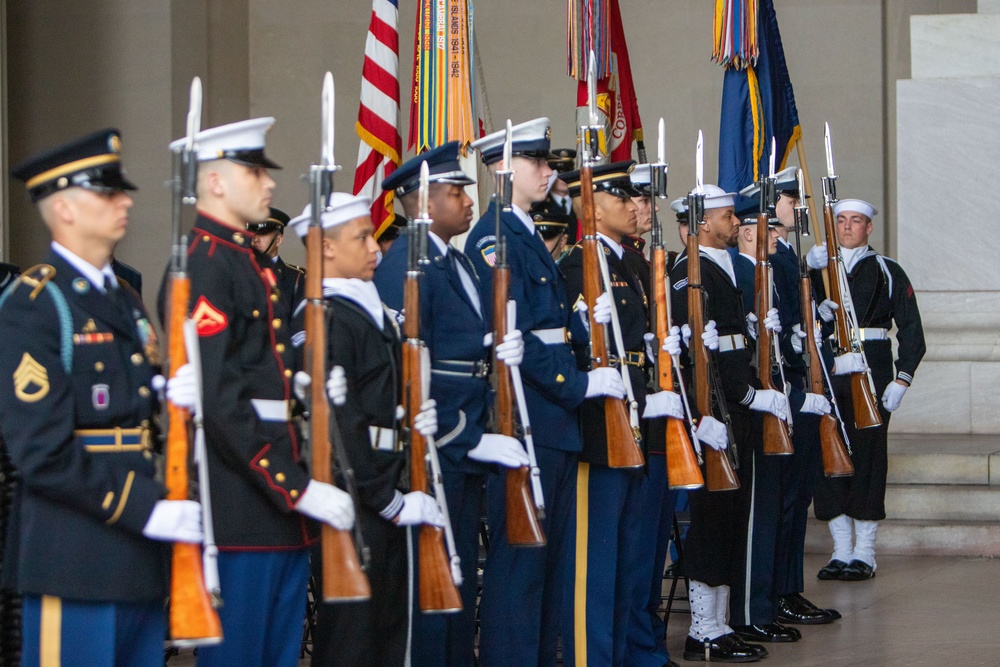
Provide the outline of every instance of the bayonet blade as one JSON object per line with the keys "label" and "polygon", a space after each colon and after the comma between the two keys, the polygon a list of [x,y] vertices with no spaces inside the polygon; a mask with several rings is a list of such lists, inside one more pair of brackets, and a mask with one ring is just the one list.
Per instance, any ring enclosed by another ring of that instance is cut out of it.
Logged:
{"label": "bayonet blade", "polygon": [[665,164],[665,123],[663,118],[661,117],[658,122],[657,160],[657,164]]}
{"label": "bayonet blade", "polygon": [[588,95],[588,104],[589,124],[595,127],[598,123],[598,119],[596,107],[596,70],[595,55],[593,50],[589,51],[588,66],[587,87]]}
{"label": "bayonet blade", "polygon": [[831,133],[828,121],[825,125],[825,140],[826,160],[827,174],[828,178],[836,178],[834,167],[834,161],[832,148]]}
{"label": "bayonet blade", "polygon": [[704,189],[704,174],[703,151],[703,134],[702,130],[699,130],[696,148],[696,163],[695,168],[696,172],[695,177],[696,181],[695,192],[702,193]]}
{"label": "bayonet blade", "polygon": [[419,213],[420,219],[425,221],[429,219],[428,209],[429,187],[429,170],[427,162],[425,160],[421,165],[419,188]]}
{"label": "bayonet blade", "polygon": [[189,108],[186,125],[187,133],[187,139],[185,149],[189,154],[196,149],[196,136],[200,130],[202,102],[202,87],[200,78],[196,76],[192,79],[190,90],[189,101]]}
{"label": "bayonet blade", "polygon": [[769,158],[769,173],[768,175],[769,179],[774,179],[776,173],[775,169],[776,155],[776,141],[774,136],[772,136],[770,157]]}
{"label": "bayonet blade", "polygon": [[328,71],[324,77],[322,92],[322,150],[321,163],[323,167],[328,168],[336,165],[334,151],[334,124],[335,112],[334,107],[335,99],[334,82],[332,73]]}
{"label": "bayonet blade", "polygon": [[797,182],[798,186],[799,198],[798,196],[799,205],[804,208],[807,206],[805,201],[806,195],[803,171],[800,167],[797,171]]}
{"label": "bayonet blade", "polygon": [[512,170],[511,162],[512,158],[512,123],[510,119],[507,119],[506,124],[506,132],[503,153],[503,168],[506,172]]}

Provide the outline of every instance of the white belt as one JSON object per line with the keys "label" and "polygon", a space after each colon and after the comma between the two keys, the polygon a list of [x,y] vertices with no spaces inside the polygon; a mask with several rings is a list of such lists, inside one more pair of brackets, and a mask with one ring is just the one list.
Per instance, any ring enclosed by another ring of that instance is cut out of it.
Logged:
{"label": "white belt", "polygon": [[726,352],[745,349],[746,345],[745,337],[741,334],[734,334],[730,335],[719,335],[719,352]]}
{"label": "white belt", "polygon": [[369,426],[369,430],[370,442],[373,449],[381,451],[394,452],[398,451],[396,433],[395,429],[373,426]]}
{"label": "white belt", "polygon": [[545,344],[549,345],[564,344],[569,343],[569,337],[565,327],[556,328],[533,330],[530,332],[541,340]]}
{"label": "white belt", "polygon": [[290,402],[286,400],[251,399],[251,403],[260,420],[266,422],[287,422],[290,417]]}
{"label": "white belt", "polygon": [[888,330],[884,328],[860,328],[860,335],[861,341],[882,340],[888,340]]}

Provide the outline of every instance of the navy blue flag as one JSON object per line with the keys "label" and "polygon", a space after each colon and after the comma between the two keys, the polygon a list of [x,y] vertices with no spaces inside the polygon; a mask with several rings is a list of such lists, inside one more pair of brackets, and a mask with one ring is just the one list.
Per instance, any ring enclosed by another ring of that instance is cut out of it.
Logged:
{"label": "navy blue flag", "polygon": [[727,191],[734,192],[760,179],[761,174],[767,175],[771,136],[776,140],[776,170],[783,168],[790,152],[801,135],[798,116],[772,0],[760,0],[758,11],[758,44],[759,52],[756,64],[742,69],[726,67],[721,112],[718,185]]}

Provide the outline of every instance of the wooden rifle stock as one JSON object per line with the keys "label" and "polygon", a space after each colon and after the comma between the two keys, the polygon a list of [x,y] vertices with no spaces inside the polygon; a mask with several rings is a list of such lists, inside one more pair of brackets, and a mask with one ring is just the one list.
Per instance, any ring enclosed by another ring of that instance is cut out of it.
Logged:
{"label": "wooden rifle stock", "polygon": [[[537,515],[530,487],[530,469],[527,465],[516,468],[508,468],[506,472],[506,537],[511,546],[543,546],[547,543]],[[513,411],[514,397],[510,372],[503,360],[494,359],[496,375],[496,421],[499,434],[516,438]],[[509,290],[510,270],[507,264],[498,262],[493,274],[493,286],[494,342],[499,345],[508,329],[507,304]]]}
{"label": "wooden rifle stock", "polygon": [[[701,416],[712,416],[711,393],[709,378],[711,360],[707,348],[701,343],[704,330],[703,290],[701,282],[700,249],[699,251],[697,220],[692,220],[692,227],[687,242],[688,268],[688,305],[689,325],[692,331],[690,348],[693,359],[693,377],[696,408]],[[739,489],[740,485],[727,455],[706,445],[703,449],[705,465],[705,482],[709,491],[722,491]]]}
{"label": "wooden rifle stock", "polygon": [[[585,161],[580,171],[581,181],[583,247],[583,290],[590,320],[590,339],[592,363],[594,368],[610,367],[609,352],[604,325],[598,324],[594,319],[595,302],[603,291],[601,284],[601,272],[598,254],[601,250],[597,235],[594,213],[594,195],[591,166]],[[633,430],[625,400],[611,397],[604,397],[608,466],[612,468],[642,467],[644,461],[642,452],[637,441],[637,435]]]}
{"label": "wooden rifle stock", "polygon": [[[320,225],[310,225],[307,234],[307,257],[305,323],[306,333],[305,357],[312,382],[310,388],[310,431],[312,454],[312,477],[318,481],[332,485],[334,478],[334,463],[331,456],[330,407],[326,393],[327,361],[327,326],[322,291],[323,268],[322,259],[322,229]],[[324,602],[335,602],[369,599],[371,594],[369,582],[361,566],[351,533],[322,522],[320,539],[321,545],[322,593]]]}
{"label": "wooden rifle stock", "polygon": [[[769,252],[769,212],[765,210],[757,215],[757,239],[755,277],[755,295],[757,315],[759,319],[757,345],[758,380],[763,390],[776,390],[772,380],[773,344],[772,334],[762,322],[771,308],[771,293],[772,287],[770,275]],[[790,455],[794,451],[786,421],[769,412],[763,412],[763,453],[771,455]]]}

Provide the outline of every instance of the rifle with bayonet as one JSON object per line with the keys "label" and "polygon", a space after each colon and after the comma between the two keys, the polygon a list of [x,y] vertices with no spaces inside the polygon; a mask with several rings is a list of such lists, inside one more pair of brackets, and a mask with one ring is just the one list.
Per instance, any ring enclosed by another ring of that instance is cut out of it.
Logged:
{"label": "rifle with bayonet", "polygon": [[[827,176],[822,179],[824,191],[824,223],[828,256],[828,265],[830,298],[837,306],[834,342],[836,356],[847,353],[865,353],[846,275],[846,270],[840,257],[833,206],[837,202],[836,189],[837,176],[834,171],[833,155],[829,124],[826,123],[825,134]],[[861,429],[880,426],[882,422],[877,406],[874,385],[869,370],[851,373],[850,378],[854,416],[856,428]]]}
{"label": "rifle with bayonet", "polygon": [[[185,335],[190,296],[190,279],[187,273],[187,245],[181,231],[182,207],[195,205],[198,162],[196,137],[200,129],[202,89],[200,79],[196,76],[192,81],[186,126],[187,140],[173,151],[172,247],[167,308],[167,327],[168,357],[165,366],[167,376],[173,378],[179,369],[188,362]],[[222,603],[218,593],[218,573],[208,571],[215,566],[214,561],[204,562],[201,545],[176,541],[172,552],[169,627],[170,638],[178,646],[197,646],[217,644],[222,641],[221,623],[216,608]],[[167,432],[165,480],[168,500],[188,500],[190,495],[190,467],[191,445],[189,439],[190,411],[168,402],[167,409],[168,428]],[[200,489],[204,512],[207,489],[206,485]],[[207,463],[202,459],[198,465],[203,469]],[[211,517],[203,516],[203,522],[211,522]],[[207,576],[214,578],[212,583],[205,582]]]}
{"label": "rifle with bayonet", "polygon": [[[507,261],[506,239],[502,232],[502,213],[511,209],[513,171],[511,167],[512,149],[511,122],[508,119],[503,158],[503,169],[496,169],[496,198],[495,202],[496,242],[495,252],[496,262],[493,275],[493,293],[494,343],[499,344],[515,323],[508,318],[510,267]],[[511,546],[545,546],[546,540],[539,520],[542,510],[540,481],[533,499],[530,486],[537,475],[537,466],[533,464],[534,471],[530,465],[506,470],[506,537]],[[516,438],[513,410],[515,398],[512,383],[512,370],[501,360],[494,357],[496,376],[495,415],[498,433]],[[521,424],[530,435],[530,424]]]}
{"label": "rifle with bayonet", "polygon": [[[322,251],[323,239],[321,217],[333,190],[333,175],[337,169],[334,156],[333,132],[334,104],[334,85],[332,73],[326,72],[322,93],[322,147],[320,164],[310,166],[311,217],[306,240],[307,257],[305,322],[306,336],[304,355],[310,377],[310,438],[312,453],[312,476],[319,482],[334,483],[335,467],[331,455],[331,437],[339,453],[343,451],[340,432],[326,392],[327,360],[327,314],[322,291],[323,269]],[[369,582],[360,562],[350,530],[339,530],[323,522],[321,529],[322,598],[326,603],[368,599],[371,595]],[[352,481],[344,457],[337,456],[350,492]],[[355,535],[362,547],[359,531]]]}
{"label": "rifle with bayonet", "polygon": [[[657,199],[665,199],[667,190],[667,165],[664,161],[665,156],[664,139],[664,120],[660,118],[659,126],[657,162],[651,165],[650,182],[652,285],[653,298],[650,302],[650,319],[654,326],[654,354],[653,365],[655,382],[660,390],[674,391],[676,386],[683,386],[683,380],[679,374],[679,364],[661,347],[669,332],[670,310],[666,287],[666,261],[662,230],[657,213]],[[695,489],[704,486],[704,481],[692,444],[692,439],[697,440],[692,430],[689,438],[689,425],[682,419],[667,416],[665,434],[666,463],[670,488],[685,489]],[[687,404],[686,394],[682,394],[682,403]],[[675,372],[679,384],[675,385]],[[686,411],[690,414],[689,406]]]}

